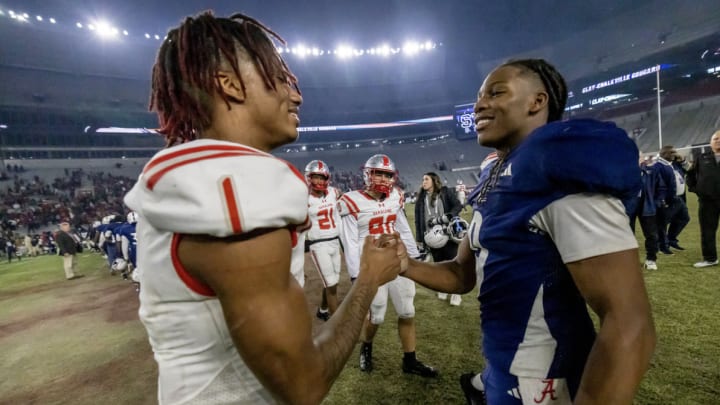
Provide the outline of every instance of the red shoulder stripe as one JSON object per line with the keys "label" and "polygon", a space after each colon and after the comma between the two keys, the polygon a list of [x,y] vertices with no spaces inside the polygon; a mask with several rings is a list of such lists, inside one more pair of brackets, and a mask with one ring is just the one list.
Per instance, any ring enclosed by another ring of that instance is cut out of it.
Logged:
{"label": "red shoulder stripe", "polygon": [[266,155],[266,154],[251,148],[240,145],[202,145],[204,146],[190,147],[163,155],[151,160],[144,168],[143,173],[146,173],[154,167],[166,161],[179,157],[190,154],[201,152],[215,151],[220,152],[227,151],[246,152],[261,155]]}
{"label": "red shoulder stripe", "polygon": [[251,152],[253,153],[234,151],[236,152],[225,152],[206,155],[181,161],[168,166],[158,171],[149,178],[146,183],[146,187],[150,190],[152,190],[161,177],[170,171],[176,168],[199,161],[218,158],[244,156],[265,156],[256,152]]}

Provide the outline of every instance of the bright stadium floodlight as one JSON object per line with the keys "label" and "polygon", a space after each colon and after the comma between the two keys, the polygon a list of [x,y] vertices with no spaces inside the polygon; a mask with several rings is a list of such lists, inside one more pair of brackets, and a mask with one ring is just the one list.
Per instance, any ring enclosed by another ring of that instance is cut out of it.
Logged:
{"label": "bright stadium floodlight", "polygon": [[22,15],[26,20],[29,19],[29,14],[27,13],[23,13]]}
{"label": "bright stadium floodlight", "polygon": [[95,24],[95,30],[100,37],[105,38],[112,38],[117,36],[118,32],[117,28],[114,27],[105,21],[100,21]]}
{"label": "bright stadium floodlight", "polygon": [[150,34],[146,33],[144,34],[145,38],[149,39],[151,37]]}
{"label": "bright stadium floodlight", "polygon": [[340,45],[335,51],[339,58],[344,59],[352,56],[353,54],[353,50],[350,46],[344,45]]}
{"label": "bright stadium floodlight", "polygon": [[95,26],[92,24],[88,24],[87,27],[89,30],[93,31],[95,30]]}
{"label": "bright stadium floodlight", "polygon": [[413,41],[409,41],[404,44],[402,49],[403,53],[407,54],[408,55],[413,55],[417,53],[419,49],[419,45],[417,42]]}
{"label": "bright stadium floodlight", "polygon": [[81,29],[82,27],[83,29],[83,24],[79,22],[76,22],[76,27]]}
{"label": "bright stadium floodlight", "polygon": [[280,47],[279,47],[277,48],[276,48],[278,53],[281,54],[284,52],[284,48]]}
{"label": "bright stadium floodlight", "polygon": [[425,42],[425,49],[428,50],[432,49],[434,48],[434,44],[433,42],[428,40],[428,41]]}
{"label": "bright stadium floodlight", "polygon": [[313,56],[319,56],[320,54],[320,50],[318,48],[314,47],[313,47],[311,51]]}
{"label": "bright stadium floodlight", "polygon": [[128,36],[129,34],[130,33],[126,30],[123,30],[123,34],[124,36]]}
{"label": "bright stadium floodlight", "polygon": [[36,15],[36,20],[39,21],[43,21],[43,17],[39,15],[37,17]]}
{"label": "bright stadium floodlight", "polygon": [[161,39],[160,38],[159,35],[156,34],[155,36],[154,34],[154,38],[157,40]]}
{"label": "bright stadium floodlight", "polygon": [[388,44],[382,44],[380,48],[377,49],[377,53],[381,55],[382,56],[388,56],[390,53],[390,48]]}
{"label": "bright stadium floodlight", "polygon": [[56,22],[57,21],[53,18],[50,18],[49,21],[51,24],[55,24]]}

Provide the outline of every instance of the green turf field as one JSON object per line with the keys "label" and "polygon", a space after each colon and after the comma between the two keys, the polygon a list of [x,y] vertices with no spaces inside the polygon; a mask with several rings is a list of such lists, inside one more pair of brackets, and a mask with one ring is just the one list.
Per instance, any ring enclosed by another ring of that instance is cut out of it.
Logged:
{"label": "green turf field", "polygon": [[[65,281],[60,258],[55,256],[28,258],[10,264],[0,263],[0,404],[150,404],[156,402],[156,369],[143,327],[137,318],[137,295],[130,284],[110,274],[100,255],[85,253],[78,260],[85,278]],[[691,193],[689,202],[692,221],[681,236],[681,244],[688,249],[671,256],[659,255],[659,271],[645,273],[658,333],[658,345],[651,367],[638,393],[636,404],[720,404],[720,267],[693,269],[692,264],[701,259],[695,200]],[[452,307],[436,298],[433,292],[418,286],[416,301],[418,357],[441,370],[441,377],[433,381],[403,374],[400,369],[402,355],[392,305],[388,310],[385,324],[380,328],[374,344],[375,371],[371,374],[360,373],[357,363],[357,349],[326,400],[325,404],[463,404],[457,378],[461,373],[480,370],[483,365],[479,350],[479,314],[475,292],[465,295],[461,307]],[[306,267],[309,308],[312,312],[317,302],[319,282],[309,260]],[[348,290],[347,274],[342,273],[340,295]],[[413,224],[412,205],[406,209]]]}

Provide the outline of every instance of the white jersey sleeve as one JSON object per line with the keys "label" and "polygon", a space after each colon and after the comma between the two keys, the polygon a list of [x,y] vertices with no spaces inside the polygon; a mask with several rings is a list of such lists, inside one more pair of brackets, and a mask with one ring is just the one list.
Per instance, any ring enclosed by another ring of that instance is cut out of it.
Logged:
{"label": "white jersey sleeve", "polygon": [[161,231],[191,234],[207,234],[219,237],[246,233],[263,228],[280,228],[305,224],[307,217],[308,189],[302,176],[292,165],[271,155],[243,145],[213,140],[197,140],[158,153],[145,167],[137,183],[125,198],[126,205],[137,212],[155,228]]}
{"label": "white jersey sleeve", "polygon": [[360,242],[358,238],[358,227],[356,217],[352,215],[344,215],[342,218],[342,225],[340,229],[340,235],[344,250],[344,255],[348,272],[351,278],[355,278],[359,275],[360,253]]}
{"label": "white jersey sleeve", "polygon": [[638,247],[637,240],[630,229],[628,220],[623,205],[618,199],[598,194],[573,194],[553,202],[532,217],[530,224],[547,233],[553,240],[564,262],[569,263],[592,257],[626,250]]}
{"label": "white jersey sleeve", "polygon": [[395,224],[395,228],[400,235],[402,240],[406,247],[409,257],[414,258],[419,257],[419,252],[417,248],[416,242],[414,238],[404,211],[402,208],[398,210],[397,217]]}

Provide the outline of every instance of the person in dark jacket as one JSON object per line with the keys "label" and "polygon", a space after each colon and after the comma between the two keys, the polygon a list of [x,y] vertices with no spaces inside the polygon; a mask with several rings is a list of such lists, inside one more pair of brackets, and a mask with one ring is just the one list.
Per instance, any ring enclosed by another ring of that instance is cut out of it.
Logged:
{"label": "person in dark jacket", "polygon": [[[462,205],[453,191],[444,186],[439,176],[433,172],[424,173],[421,188],[418,195],[415,207],[415,219],[416,239],[418,246],[425,247],[430,253],[434,261],[438,262],[453,259],[457,255],[458,244],[446,235],[440,240],[447,239],[443,247],[429,246],[426,242],[426,234],[432,231],[435,225],[446,226],[452,218],[458,216],[462,209]],[[461,295],[451,293],[450,304],[455,306],[461,305]],[[438,292],[438,298],[445,300],[448,294]]]}
{"label": "person in dark jacket", "polygon": [[703,260],[694,264],[694,268],[701,268],[718,265],[716,237],[720,215],[720,129],[712,135],[710,142],[711,150],[697,156],[687,174],[686,179],[689,191],[697,194],[698,200],[698,219],[700,224],[701,238],[701,247]]}
{"label": "person in dark jacket", "polygon": [[77,273],[77,264],[76,255],[78,252],[78,246],[79,242],[70,231],[70,226],[68,222],[60,222],[60,229],[57,233],[56,238],[56,243],[58,247],[60,256],[63,256],[63,262],[66,279],[71,280],[82,277],[82,275]]}

